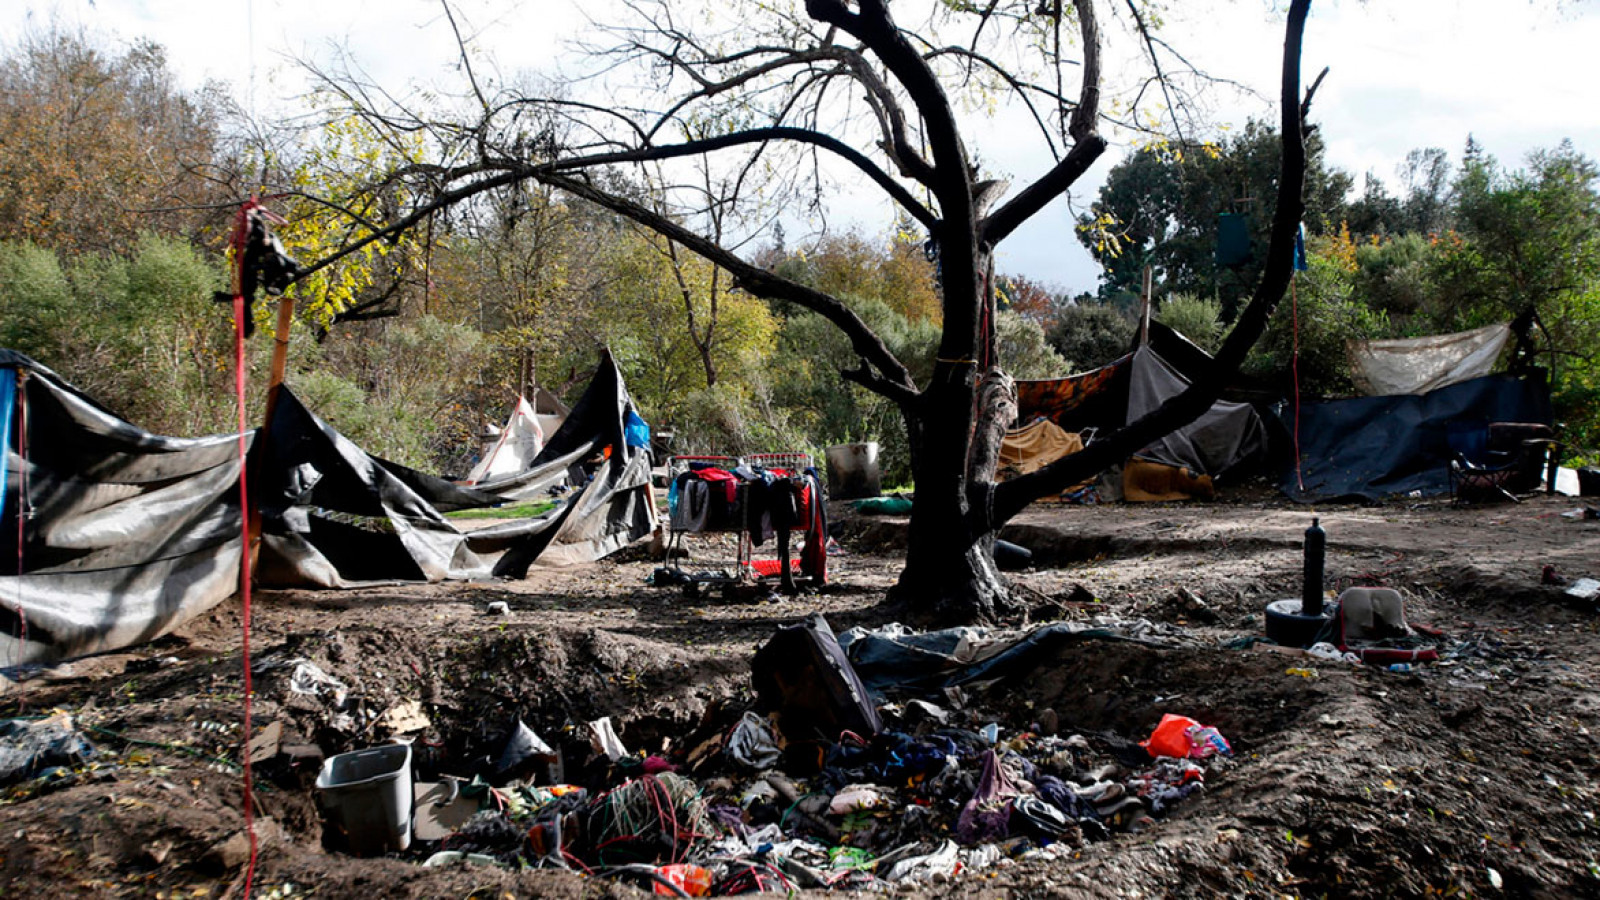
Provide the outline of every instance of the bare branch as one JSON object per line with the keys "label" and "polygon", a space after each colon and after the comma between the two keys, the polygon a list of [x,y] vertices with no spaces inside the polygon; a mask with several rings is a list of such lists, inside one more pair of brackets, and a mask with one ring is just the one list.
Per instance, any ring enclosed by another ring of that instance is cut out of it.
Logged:
{"label": "bare branch", "polygon": [[1068,131],[1076,142],[1068,154],[1047,173],[993,213],[982,224],[980,241],[987,246],[994,246],[1075,183],[1104,151],[1107,143],[1095,130],[1100,93],[1100,49],[1098,23],[1095,18],[1092,0],[1075,0],[1084,48],[1084,78],[1077,107],[1073,111]]}
{"label": "bare branch", "polygon": [[1282,72],[1281,109],[1282,156],[1277,199],[1264,270],[1251,299],[1211,363],[1210,370],[1152,412],[1089,447],[1034,472],[998,485],[995,496],[996,521],[1004,522],[1037,498],[1062,490],[1121,461],[1179,425],[1196,419],[1216,401],[1228,376],[1237,371],[1248,352],[1265,329],[1271,315],[1287,289],[1293,273],[1293,244],[1304,209],[1303,196],[1306,158],[1304,112],[1309,110],[1299,97],[1299,76],[1304,26],[1311,0],[1293,0],[1289,11]]}
{"label": "bare branch", "polygon": [[738,287],[758,296],[791,301],[828,319],[850,339],[854,351],[891,381],[908,390],[916,390],[909,372],[872,330],[850,309],[833,297],[752,265],[719,245],[654,211],[629,200],[596,188],[587,181],[564,173],[542,168],[528,168],[522,174],[596,204],[648,228],[685,247],[732,274]]}

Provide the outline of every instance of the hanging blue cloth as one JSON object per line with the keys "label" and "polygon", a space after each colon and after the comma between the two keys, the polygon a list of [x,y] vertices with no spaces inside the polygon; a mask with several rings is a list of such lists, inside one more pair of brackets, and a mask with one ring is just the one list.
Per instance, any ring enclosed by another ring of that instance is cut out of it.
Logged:
{"label": "hanging blue cloth", "polygon": [[647,448],[650,442],[651,432],[649,426],[636,411],[630,408],[627,413],[624,424],[624,436],[626,444],[630,447],[639,448]]}
{"label": "hanging blue cloth", "polygon": [[13,368],[0,368],[0,515],[3,515],[5,506],[5,487],[7,483],[10,452],[12,424],[17,388],[17,371]]}
{"label": "hanging blue cloth", "polygon": [[1307,255],[1305,242],[1306,238],[1303,222],[1297,228],[1294,251],[1294,263],[1293,268],[1298,271],[1304,271],[1308,269]]}
{"label": "hanging blue cloth", "polygon": [[1225,268],[1236,268],[1250,262],[1253,257],[1249,218],[1243,214],[1223,213],[1218,216],[1215,256],[1216,265]]}

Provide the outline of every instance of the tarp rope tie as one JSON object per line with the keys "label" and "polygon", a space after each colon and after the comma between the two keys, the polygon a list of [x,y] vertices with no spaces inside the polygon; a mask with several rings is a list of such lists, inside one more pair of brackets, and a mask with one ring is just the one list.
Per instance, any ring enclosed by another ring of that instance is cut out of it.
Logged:
{"label": "tarp rope tie", "polygon": [[240,752],[243,776],[243,814],[249,849],[242,896],[246,900],[251,897],[258,856],[258,839],[254,818],[253,775],[250,753],[252,722],[252,679],[250,645],[251,621],[251,553],[249,529],[250,510],[246,472],[248,442],[246,412],[246,388],[247,378],[244,339],[245,317],[248,313],[241,287],[245,245],[249,234],[249,214],[258,204],[253,198],[241,206],[232,241],[235,274],[233,312],[235,339],[235,390],[238,422],[239,498],[241,518],[240,594],[241,598],[241,642],[243,677],[243,717]]}
{"label": "tarp rope tie", "polygon": [[1305,493],[1300,445],[1301,406],[1300,389],[1300,380],[1298,368],[1299,350],[1299,334],[1296,283],[1298,274],[1292,273],[1290,286],[1292,318],[1292,345],[1291,370],[1293,383],[1294,411],[1293,445],[1295,460],[1295,470],[1298,488],[1301,494]]}

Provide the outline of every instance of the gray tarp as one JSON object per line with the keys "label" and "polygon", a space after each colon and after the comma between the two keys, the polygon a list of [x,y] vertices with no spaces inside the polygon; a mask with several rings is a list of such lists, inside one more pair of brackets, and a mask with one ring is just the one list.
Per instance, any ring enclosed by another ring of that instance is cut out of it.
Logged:
{"label": "gray tarp", "polygon": [[[11,351],[0,351],[0,366],[21,372],[25,410],[15,409],[16,422],[26,422],[26,459],[21,455],[21,427],[11,428],[3,513],[0,517],[0,587],[0,666],[57,660],[130,646],[156,638],[233,594],[237,586],[241,539],[238,435],[182,439],[153,435],[118,418],[32,360]],[[17,559],[19,503],[26,515],[20,572]],[[19,640],[24,621],[28,640]]]}
{"label": "gray tarp", "polygon": [[[542,565],[565,565],[595,560],[651,532],[656,525],[647,450],[626,446],[623,422],[632,403],[617,367],[607,354],[586,391],[527,471],[466,488],[369,455],[307,410],[286,389],[280,397],[258,467],[264,532],[258,578],[271,585],[337,588],[376,582],[485,578],[491,576],[522,577],[536,560]],[[576,473],[581,483],[549,514],[466,533],[440,512],[542,497],[550,486]],[[590,462],[592,476],[583,478],[583,463]]]}
{"label": "gray tarp", "polygon": [[[1198,419],[1156,441],[1134,456],[1174,466],[1187,467],[1198,474],[1217,476],[1265,447],[1266,433],[1261,418],[1249,404],[1218,401]],[[1186,389],[1190,383],[1149,347],[1140,347],[1133,355],[1125,423],[1130,423],[1155,410],[1165,401]]]}

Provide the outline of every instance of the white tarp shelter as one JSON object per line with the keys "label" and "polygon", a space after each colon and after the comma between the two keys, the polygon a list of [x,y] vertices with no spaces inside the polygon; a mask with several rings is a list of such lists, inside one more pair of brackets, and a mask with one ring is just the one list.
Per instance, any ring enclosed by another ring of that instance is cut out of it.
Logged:
{"label": "white tarp shelter", "polygon": [[534,408],[525,397],[519,395],[517,404],[508,422],[493,441],[486,446],[483,454],[467,476],[466,483],[472,485],[494,478],[518,474],[526,470],[544,447],[545,431]]}

